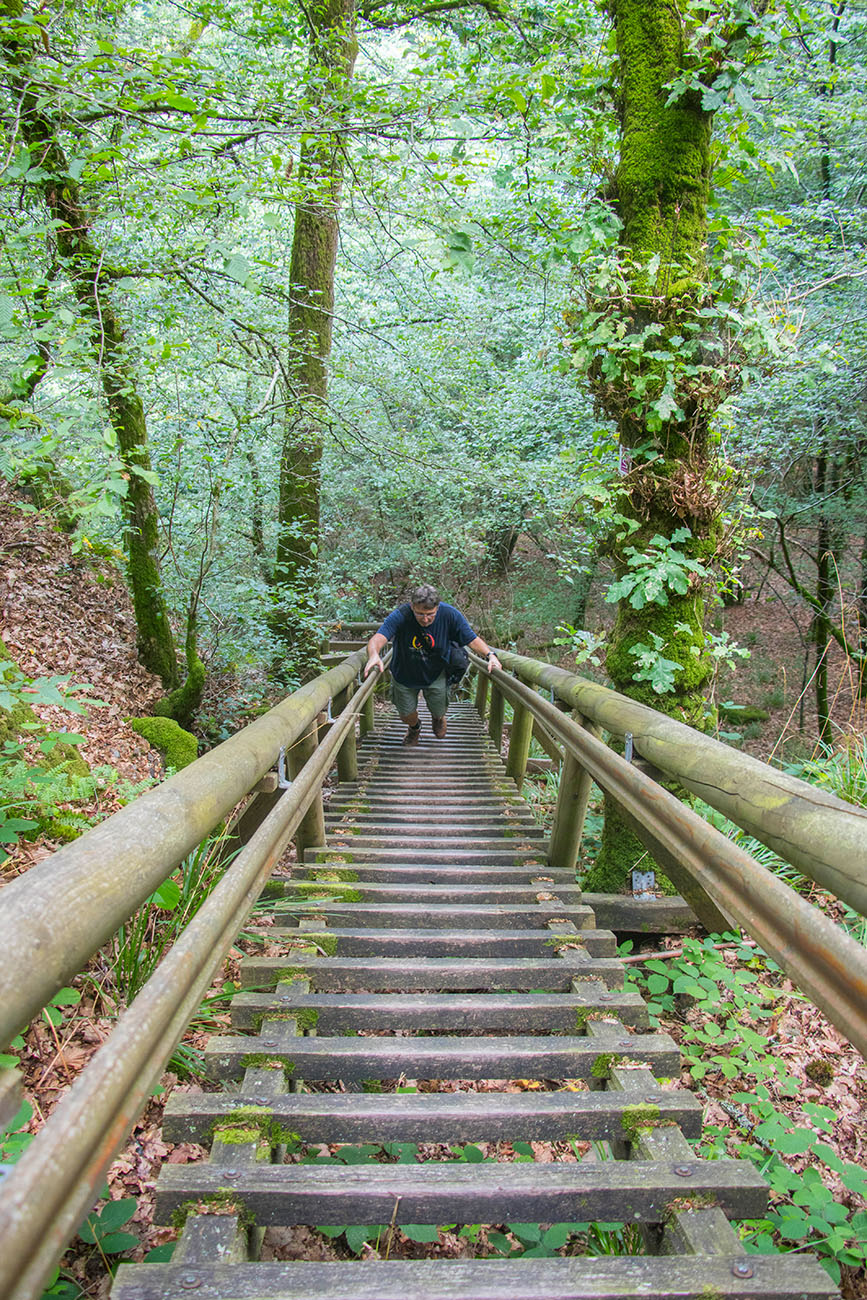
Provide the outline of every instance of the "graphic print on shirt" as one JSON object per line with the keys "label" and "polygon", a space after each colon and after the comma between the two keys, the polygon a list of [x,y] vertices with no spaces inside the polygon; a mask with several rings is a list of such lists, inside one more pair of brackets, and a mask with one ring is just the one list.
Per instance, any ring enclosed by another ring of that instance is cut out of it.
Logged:
{"label": "graphic print on shirt", "polygon": [[434,653],[436,648],[434,637],[428,632],[415,633],[412,637],[411,644],[412,650],[424,657]]}

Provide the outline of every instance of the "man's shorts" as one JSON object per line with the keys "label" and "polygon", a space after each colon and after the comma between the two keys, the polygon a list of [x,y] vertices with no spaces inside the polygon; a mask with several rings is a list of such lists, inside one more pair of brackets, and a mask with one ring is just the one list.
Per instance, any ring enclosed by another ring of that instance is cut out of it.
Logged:
{"label": "man's shorts", "polygon": [[417,707],[419,691],[422,692],[431,714],[435,718],[445,716],[448,706],[448,692],[446,676],[444,671],[433,683],[425,687],[409,687],[392,679],[390,697],[400,716],[405,717],[411,715]]}

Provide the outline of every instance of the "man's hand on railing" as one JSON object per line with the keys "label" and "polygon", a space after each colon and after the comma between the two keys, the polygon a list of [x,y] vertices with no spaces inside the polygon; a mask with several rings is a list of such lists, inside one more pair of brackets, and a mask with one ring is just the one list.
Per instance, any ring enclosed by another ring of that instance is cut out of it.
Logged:
{"label": "man's hand on railing", "polygon": [[380,673],[384,672],[384,664],[381,656],[377,653],[369,658],[367,663],[364,668],[363,675],[366,679],[373,668],[376,668]]}
{"label": "man's hand on railing", "polygon": [[494,668],[502,670],[502,664],[494,651],[489,651],[487,658],[487,670],[490,674]]}

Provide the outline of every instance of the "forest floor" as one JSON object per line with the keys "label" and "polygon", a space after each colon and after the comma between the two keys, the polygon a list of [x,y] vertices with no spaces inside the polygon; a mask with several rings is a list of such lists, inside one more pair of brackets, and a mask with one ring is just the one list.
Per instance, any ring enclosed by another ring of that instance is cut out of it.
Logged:
{"label": "forest floor", "polygon": [[[0,481],[0,636],[25,674],[85,681],[101,705],[74,719],[53,705],[37,709],[48,726],[82,734],[81,755],[102,774],[87,813],[96,821],[110,814],[135,790],[162,777],[160,756],[128,726],[128,717],[149,714],[160,694],[159,682],[143,670],[136,660],[134,619],[121,576],[103,558],[72,554],[69,539],[48,526],[37,514],[23,514],[8,488]],[[808,712],[801,734],[797,703],[802,676],[791,682],[808,619],[790,600],[784,610],[764,599],[768,591],[725,613],[725,629],[754,652],[720,688],[719,698],[765,707],[770,715],[758,734],[744,736],[744,747],[765,758],[791,736],[790,756],[809,754],[811,718]],[[837,1118],[828,1139],[842,1159],[864,1164],[866,1157],[867,1080],[860,1057],[818,1011],[799,999],[782,980],[774,1030],[777,1053],[801,1087],[795,1109],[805,1101],[830,1106]],[[35,1131],[111,1031],[117,1008],[108,953],[95,957],[78,1006],[66,1008],[59,1026],[39,1017],[24,1033],[19,1063],[34,1113],[28,1127]],[[164,1142],[159,1128],[165,1097],[173,1087],[201,1088],[169,1071],[162,1080],[163,1094],[153,1098],[107,1177],[111,1199],[135,1198],[136,1208],[129,1225],[141,1244],[123,1257],[141,1259],[148,1250],[173,1238],[173,1230],[152,1225],[154,1180],[161,1160],[178,1163],[202,1158],[202,1147]],[[78,1242],[64,1259],[64,1274],[95,1300],[107,1296],[110,1280],[97,1247]],[[346,1248],[306,1228],[272,1238],[267,1249],[277,1258],[345,1258]],[[845,673],[832,654],[831,662],[842,683],[835,697],[835,728],[839,738],[864,733],[864,719],[854,707]],[[58,846],[43,839],[20,842],[0,871],[0,885],[35,865]],[[484,1253],[485,1237],[475,1242],[445,1232],[436,1247],[402,1241],[403,1257]],[[703,1080],[709,1123],[730,1124],[727,1081],[713,1076]],[[220,1009],[189,1032],[186,1043],[193,1053],[229,1019]],[[532,1159],[577,1159],[574,1152],[535,1142]],[[237,979],[241,948],[235,948],[213,993]],[[867,1297],[864,1272],[845,1278],[846,1297]],[[831,1077],[819,1084],[810,1076],[818,1059],[832,1063]],[[515,1092],[530,1086],[527,1080],[508,1080],[497,1086]],[[527,553],[516,561],[523,580],[535,557]],[[267,916],[258,923],[267,952]],[[682,1034],[686,1020],[663,1026]],[[490,1150],[501,1158],[518,1158],[514,1152]],[[687,1072],[681,1082],[694,1086]]]}

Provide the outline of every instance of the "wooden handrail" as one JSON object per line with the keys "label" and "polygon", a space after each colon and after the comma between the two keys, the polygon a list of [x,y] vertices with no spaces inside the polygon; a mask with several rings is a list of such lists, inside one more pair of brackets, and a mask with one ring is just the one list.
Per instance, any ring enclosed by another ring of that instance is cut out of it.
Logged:
{"label": "wooden handrail", "polygon": [[[281,747],[289,748],[303,736],[330,700],[350,685],[367,660],[364,652],[357,650],[336,667],[312,680],[243,730],[4,887],[0,915],[0,1047],[7,1043],[90,958],[214,828],[221,823],[268,770],[275,766]],[[29,979],[20,981],[25,969]]]}
{"label": "wooden handrail", "polygon": [[605,687],[557,667],[505,651],[497,652],[504,666],[526,685],[553,691],[553,696],[599,727],[620,738],[631,732],[636,753],[769,847],[809,878],[867,916],[867,810],[846,802],[806,782],[782,772],[707,735]]}

